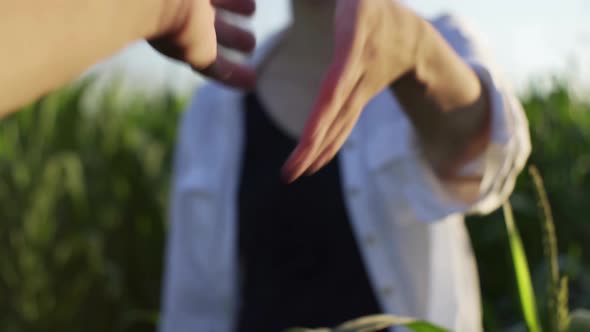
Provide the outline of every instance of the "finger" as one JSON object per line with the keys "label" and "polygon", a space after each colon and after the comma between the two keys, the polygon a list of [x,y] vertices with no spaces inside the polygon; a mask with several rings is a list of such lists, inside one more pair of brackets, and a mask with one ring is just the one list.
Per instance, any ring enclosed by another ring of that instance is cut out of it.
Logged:
{"label": "finger", "polygon": [[332,122],[347,99],[357,83],[359,78],[362,74],[362,68],[358,65],[359,61],[358,52],[355,48],[355,39],[351,36],[347,39],[341,39],[336,45],[332,63],[329,68],[321,85],[319,93],[308,123],[310,126],[305,127],[304,134],[314,137],[321,137],[323,133],[321,129],[322,126]]}
{"label": "finger", "polygon": [[335,127],[332,131],[333,134],[327,141],[326,147],[318,154],[318,158],[313,163],[305,172],[307,175],[311,175],[317,172],[332,160],[336,156],[354,128],[361,114],[365,104],[359,97],[352,105],[348,105],[348,109],[344,112],[345,114],[342,118],[342,120],[337,122],[334,127]]}
{"label": "finger", "polygon": [[227,48],[248,53],[254,49],[256,43],[254,35],[250,32],[229,23],[218,15],[216,16],[215,27],[217,40],[221,45]]}
{"label": "finger", "polygon": [[[315,155],[309,159],[307,168],[303,171],[309,175],[313,174],[331,160],[336,154],[356,123],[365,104],[367,99],[363,93],[366,89],[363,75],[356,84],[348,99],[339,112],[338,116],[333,123],[325,139]],[[336,143],[343,137],[342,143],[338,144]]]}
{"label": "finger", "polygon": [[213,64],[205,69],[197,71],[208,77],[231,87],[243,89],[252,89],[255,85],[256,79],[256,75],[253,69],[241,64],[235,63],[230,61],[222,55],[219,55]]}
{"label": "finger", "polygon": [[[317,168],[313,172],[322,167],[320,159],[329,159],[323,163],[327,163],[332,159],[335,153],[330,157],[327,151],[333,146],[335,141],[341,136],[348,125],[347,124],[351,121],[355,124],[366,103],[368,100],[366,92],[367,88],[365,82],[365,75],[363,74],[359,79],[349,97],[338,114],[327,134],[321,146],[315,156],[310,159],[311,166],[308,172],[313,168]],[[346,138],[351,131],[345,132]]]}
{"label": "finger", "polygon": [[219,9],[223,9],[236,14],[244,15],[248,16],[252,15],[255,11],[256,5],[254,0],[210,0],[213,6]]}
{"label": "finger", "polygon": [[302,137],[299,143],[288,159],[288,160],[284,165],[281,172],[283,179],[286,183],[292,183],[302,175],[305,169],[307,159],[306,155],[313,151],[313,147],[310,145],[315,144],[307,137]]}
{"label": "finger", "polygon": [[185,42],[187,38],[183,36],[182,39],[172,39],[167,36],[160,38],[150,40],[149,43],[153,48],[162,54],[172,59],[184,62],[188,64],[197,71],[210,66],[214,63],[217,53],[217,44],[214,31],[210,36],[202,38],[203,42],[196,47],[192,46],[189,42]]}
{"label": "finger", "polygon": [[[321,85],[317,99],[303,132],[299,143],[283,167],[283,175],[286,181],[293,182],[309,164],[311,159],[317,153],[318,147],[322,145],[326,132],[331,126],[338,113],[356,85],[363,72],[360,62],[364,40],[357,31],[357,25],[354,18],[350,20],[343,19],[336,19],[334,37],[334,53],[332,62]],[[351,14],[354,8],[346,8]],[[351,15],[340,15],[340,18]]]}
{"label": "finger", "polygon": [[329,70],[320,88],[320,93],[302,133],[299,143],[283,167],[283,175],[288,182],[294,181],[302,172],[302,168],[308,166],[308,161],[317,151],[322,144],[327,130],[331,127],[341,108],[357,83],[360,76],[359,69],[355,64],[350,51],[348,55],[337,58]]}
{"label": "finger", "polygon": [[[306,148],[302,143],[301,150],[296,149],[292,159],[291,157],[285,167],[285,173],[292,173],[287,177],[298,177],[305,172],[305,170],[311,166],[324,151],[335,139],[339,135],[344,122],[348,119],[352,117],[350,113],[356,111],[360,112],[364,105],[361,91],[364,85],[364,73],[357,80],[343,105],[336,113],[337,115],[333,118],[331,123],[326,123],[326,129],[322,138],[316,142],[308,143],[313,140],[313,136],[309,136],[305,131],[301,138],[306,141],[309,145],[313,145],[313,148]],[[307,124],[312,127],[314,119],[309,119]]]}
{"label": "finger", "polygon": [[214,25],[215,21],[215,11],[209,1],[196,1],[195,5],[191,8],[188,14],[188,18],[183,20],[182,25],[176,27],[173,31],[150,40],[151,45],[165,55],[174,59],[186,62],[194,68],[202,69],[211,65],[216,59],[218,50],[216,34]]}
{"label": "finger", "polygon": [[[346,119],[352,117],[347,113],[351,110],[355,110],[360,107],[350,107],[359,103],[361,109],[363,105],[359,100],[359,93],[363,83],[363,75],[355,83],[344,104],[338,111],[331,123],[326,123],[326,129],[322,132],[324,133],[320,140],[309,134],[309,130],[304,132],[301,138],[301,142],[295,150],[293,154],[289,159],[283,169],[283,175],[288,182],[292,182],[302,175],[317,159],[322,153],[334,140],[339,134],[343,125],[338,124],[345,123]],[[306,126],[314,126],[313,122],[318,120],[311,118]]]}
{"label": "finger", "polygon": [[[301,136],[299,143],[283,167],[283,176],[288,183],[292,182],[302,175],[314,160],[325,144],[326,137],[330,135],[329,131],[333,126],[333,124],[340,115],[339,112],[341,108],[339,105],[345,103],[340,101],[332,101],[328,104],[322,104],[321,97],[320,100],[307,121]],[[347,96],[352,93],[344,92]]]}
{"label": "finger", "polygon": [[353,129],[356,123],[356,118],[346,122],[346,126],[342,128],[335,140],[320,154],[318,158],[305,172],[306,175],[313,175],[325,166],[336,157],[337,153],[338,153]]}

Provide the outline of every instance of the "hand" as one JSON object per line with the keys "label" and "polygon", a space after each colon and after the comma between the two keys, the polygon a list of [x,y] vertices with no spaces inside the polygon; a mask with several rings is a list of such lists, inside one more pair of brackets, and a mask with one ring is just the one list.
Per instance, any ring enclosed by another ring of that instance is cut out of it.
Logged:
{"label": "hand", "polygon": [[283,175],[286,181],[292,182],[305,173],[310,174],[314,173],[334,158],[354,127],[365,105],[377,94],[403,75],[413,70],[416,64],[419,51],[421,32],[425,22],[410,10],[393,0],[337,0],[334,19],[334,47],[332,63],[322,83],[316,103],[306,124],[298,145],[283,168]]}
{"label": "hand", "polygon": [[172,10],[164,16],[163,32],[149,41],[151,45],[163,54],[172,58],[188,63],[194,69],[204,75],[233,87],[244,88],[252,88],[255,83],[255,74],[253,70],[244,66],[230,61],[218,52],[218,44],[232,50],[243,52],[250,52],[255,46],[255,40],[252,34],[225,21],[216,11],[222,10],[241,15],[252,15],[255,9],[255,0],[169,0]]}

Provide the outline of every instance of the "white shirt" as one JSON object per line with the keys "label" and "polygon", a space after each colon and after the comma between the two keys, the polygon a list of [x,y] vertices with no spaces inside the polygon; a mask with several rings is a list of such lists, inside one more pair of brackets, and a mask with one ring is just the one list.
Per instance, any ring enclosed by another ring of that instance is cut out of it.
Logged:
{"label": "white shirt", "polygon": [[[473,163],[465,167],[464,171],[483,176],[479,199],[473,204],[467,204],[453,197],[420,156],[413,128],[390,90],[383,91],[368,104],[339,155],[345,203],[356,239],[359,245],[369,278],[383,310],[388,313],[425,319],[457,332],[476,332],[482,330],[478,279],[475,261],[463,218],[466,213],[486,214],[498,208],[513,190],[516,178],[525,165],[531,149],[527,121],[521,106],[507,85],[501,81],[493,65],[485,58],[481,47],[468,27],[452,16],[443,16],[431,22],[455,50],[478,74],[491,94],[492,112],[492,138],[487,150]],[[240,300],[238,283],[239,269],[237,258],[237,194],[244,141],[243,94],[214,83],[200,89],[183,118],[179,133],[174,172],[161,327],[161,332],[232,332]],[[257,58],[264,57],[264,49]]]}

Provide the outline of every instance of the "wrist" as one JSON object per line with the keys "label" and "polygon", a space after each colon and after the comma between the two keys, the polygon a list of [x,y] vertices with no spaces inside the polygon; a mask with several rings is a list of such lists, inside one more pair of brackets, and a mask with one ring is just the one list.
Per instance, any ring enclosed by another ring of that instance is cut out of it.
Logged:
{"label": "wrist", "polygon": [[478,75],[465,63],[440,34],[429,22],[423,21],[423,27],[416,51],[416,62],[414,70],[414,78],[424,87],[426,95],[437,105],[439,110],[444,113],[463,108],[474,103],[481,97],[482,90]]}
{"label": "wrist", "polygon": [[487,147],[490,141],[491,123],[491,113],[488,106],[489,102],[487,93],[483,87],[483,92],[480,96],[472,105],[444,113],[439,113],[430,120],[431,124],[415,123],[415,127],[420,141],[425,152],[439,174],[445,177],[453,177],[462,166],[478,157]]}
{"label": "wrist", "polygon": [[489,140],[490,112],[488,93],[476,73],[448,44],[435,28],[424,20],[418,36],[415,54],[416,58],[415,65],[412,70],[392,84],[392,88],[405,110],[414,127],[426,158],[440,174],[445,176],[453,173],[464,162],[472,159],[484,150]]}

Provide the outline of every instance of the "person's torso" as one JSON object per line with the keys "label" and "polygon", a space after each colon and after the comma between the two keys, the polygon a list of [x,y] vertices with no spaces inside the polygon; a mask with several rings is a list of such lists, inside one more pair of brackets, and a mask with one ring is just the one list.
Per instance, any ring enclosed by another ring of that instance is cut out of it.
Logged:
{"label": "person's torso", "polygon": [[242,276],[240,291],[242,300],[240,307],[237,330],[241,332],[267,332],[281,331],[293,326],[330,327],[351,319],[381,312],[366,274],[349,221],[341,190],[339,165],[336,159],[312,177],[304,177],[292,184],[286,184],[280,178],[280,168],[297,142],[279,128],[271,119],[255,94],[245,96],[245,144],[243,153],[238,200],[239,257]]}
{"label": "person's torso", "polygon": [[[458,331],[481,331],[478,277],[473,254],[461,215],[445,213],[439,202],[429,200],[432,194],[420,194],[431,189],[418,161],[421,155],[413,142],[413,130],[395,97],[388,91],[383,91],[369,102],[337,158],[342,198],[347,212],[347,216],[370,282],[381,308],[388,313],[428,319]],[[236,242],[238,230],[239,193],[242,156],[246,147],[245,136],[245,116],[242,103],[243,94],[224,88],[216,83],[200,89],[183,123],[187,136],[182,141],[190,145],[189,153],[184,153],[176,184],[180,196],[190,200],[191,212],[190,224],[192,244],[189,254],[207,275],[202,277],[212,279],[223,294],[234,294],[238,265]],[[453,27],[444,34],[457,34]]]}

